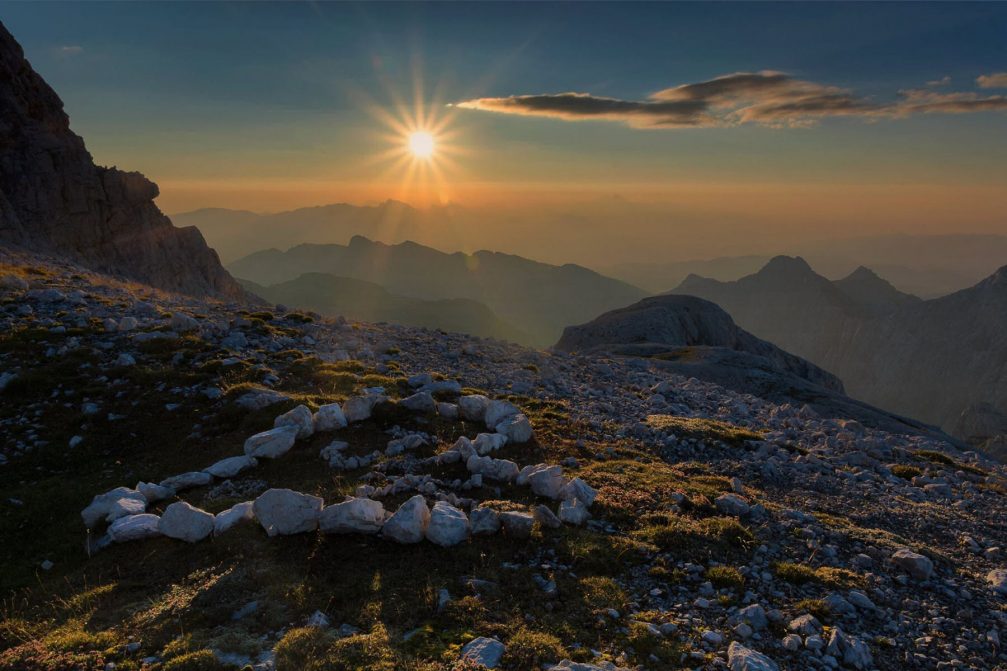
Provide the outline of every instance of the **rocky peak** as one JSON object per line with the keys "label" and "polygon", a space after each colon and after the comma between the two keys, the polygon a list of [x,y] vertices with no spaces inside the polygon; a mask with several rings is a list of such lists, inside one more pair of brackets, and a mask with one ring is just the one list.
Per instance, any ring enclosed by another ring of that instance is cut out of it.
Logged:
{"label": "rocky peak", "polygon": [[100,272],[139,281],[165,290],[229,298],[244,297],[244,292],[222,267],[216,253],[208,247],[197,228],[176,228],[153,202],[159,193],[157,185],[139,173],[95,165],[81,137],[72,132],[61,99],[24,58],[23,49],[0,23],[0,237],[0,242],[40,252],[55,254]]}
{"label": "rocky peak", "polygon": [[784,276],[797,277],[815,274],[810,265],[801,257],[791,257],[783,255],[779,255],[771,259],[757,274],[764,276]]}

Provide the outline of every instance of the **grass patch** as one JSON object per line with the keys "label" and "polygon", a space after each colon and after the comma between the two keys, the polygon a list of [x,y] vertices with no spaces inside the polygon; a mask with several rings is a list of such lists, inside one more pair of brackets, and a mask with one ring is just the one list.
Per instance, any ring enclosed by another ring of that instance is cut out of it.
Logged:
{"label": "grass patch", "polygon": [[716,420],[701,418],[691,418],[662,414],[656,414],[647,416],[646,423],[653,428],[665,431],[672,431],[680,436],[705,440],[719,440],[735,446],[743,444],[748,441],[764,440],[766,434]]}
{"label": "grass patch", "polygon": [[920,469],[912,466],[901,464],[896,464],[891,467],[891,472],[896,476],[905,480],[910,481],[915,477],[921,476],[924,472]]}
{"label": "grass patch", "polygon": [[986,471],[970,465],[958,462],[944,453],[932,450],[919,450],[913,453],[916,458],[940,465],[949,466],[955,469],[978,475],[987,475]]}
{"label": "grass patch", "polygon": [[744,589],[745,583],[744,577],[737,568],[729,566],[714,566],[707,569],[705,573],[707,579],[717,588],[728,588],[740,590]]}
{"label": "grass patch", "polygon": [[845,588],[864,587],[866,582],[863,576],[846,569],[831,567],[812,567],[805,564],[790,562],[776,562],[772,567],[777,577],[792,584],[818,583],[837,588]]}

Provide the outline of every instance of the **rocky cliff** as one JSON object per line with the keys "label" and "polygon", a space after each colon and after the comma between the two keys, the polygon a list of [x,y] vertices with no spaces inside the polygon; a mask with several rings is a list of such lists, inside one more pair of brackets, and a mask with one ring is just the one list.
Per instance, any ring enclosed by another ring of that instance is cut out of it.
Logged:
{"label": "rocky cliff", "polygon": [[176,228],[152,201],[159,194],[157,185],[138,173],[96,166],[81,137],[72,132],[61,99],[24,58],[23,49],[0,23],[0,243],[11,244],[31,250],[57,254],[100,272],[142,282],[162,289],[190,294],[237,298],[245,293],[222,267],[216,253],[208,247],[196,227]]}

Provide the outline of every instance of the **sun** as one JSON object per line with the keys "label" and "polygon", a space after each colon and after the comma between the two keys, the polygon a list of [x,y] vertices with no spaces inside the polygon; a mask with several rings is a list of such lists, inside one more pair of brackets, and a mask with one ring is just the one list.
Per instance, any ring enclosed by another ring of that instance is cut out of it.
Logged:
{"label": "sun", "polygon": [[416,131],[408,135],[407,141],[409,150],[414,157],[421,159],[428,159],[432,157],[435,151],[436,143],[434,136],[430,133],[425,131]]}

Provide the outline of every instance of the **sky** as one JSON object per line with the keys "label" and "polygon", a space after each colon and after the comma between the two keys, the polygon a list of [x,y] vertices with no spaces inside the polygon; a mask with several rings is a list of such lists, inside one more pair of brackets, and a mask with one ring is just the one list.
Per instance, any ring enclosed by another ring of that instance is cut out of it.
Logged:
{"label": "sky", "polygon": [[[993,3],[742,3],[558,3],[329,4],[325,3],[0,3],[0,19],[21,43],[30,61],[63,98],[72,124],[99,163],[140,171],[161,185],[160,207],[170,214],[208,206],[271,211],[336,202],[376,202],[393,197],[419,205],[447,202],[489,208],[579,205],[612,196],[673,206],[699,224],[728,209],[733,217],[751,216],[750,235],[757,235],[761,221],[786,220],[793,226],[862,233],[877,229],[1007,233],[1007,4]],[[418,159],[405,150],[409,131],[432,130],[436,145],[431,159]]]}

